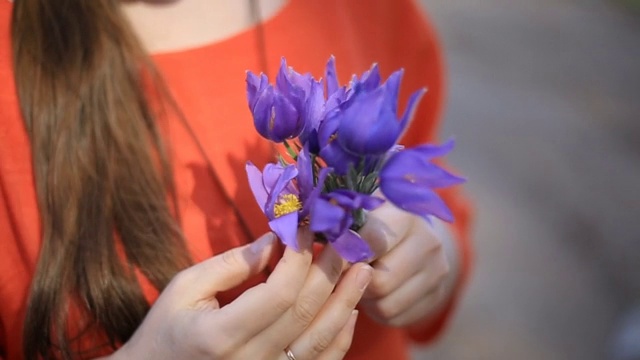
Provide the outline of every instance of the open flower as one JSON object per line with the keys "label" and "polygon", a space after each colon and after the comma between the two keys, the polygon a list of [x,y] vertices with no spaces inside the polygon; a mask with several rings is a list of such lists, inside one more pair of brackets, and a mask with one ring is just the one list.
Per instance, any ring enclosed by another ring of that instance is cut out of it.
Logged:
{"label": "open flower", "polygon": [[331,168],[323,168],[319,173],[316,186],[314,177],[313,177],[311,160],[306,149],[302,149],[298,157],[298,161],[296,165],[267,164],[262,173],[252,162],[247,162],[246,169],[251,189],[257,202],[269,220],[269,226],[278,236],[285,245],[298,249],[296,238],[298,225],[309,213],[311,205],[319,196],[327,176],[331,172]]}
{"label": "open flower", "polygon": [[431,215],[449,222],[453,221],[453,215],[444,202],[433,189],[451,186],[463,183],[465,179],[451,174],[432,162],[434,158],[444,155],[454,148],[454,141],[450,140],[441,146],[425,145],[410,149],[406,149],[395,153],[386,161],[379,173],[380,189],[387,199],[403,210],[413,213],[427,219]]}
{"label": "open flower", "polygon": [[302,208],[302,202],[299,196],[299,191],[291,181],[298,175],[298,171],[294,165],[283,167],[277,164],[267,164],[262,173],[252,162],[247,162],[246,169],[251,189],[259,205],[269,220],[269,226],[277,235],[283,243],[298,250],[297,240],[297,231],[299,219],[299,212]]}

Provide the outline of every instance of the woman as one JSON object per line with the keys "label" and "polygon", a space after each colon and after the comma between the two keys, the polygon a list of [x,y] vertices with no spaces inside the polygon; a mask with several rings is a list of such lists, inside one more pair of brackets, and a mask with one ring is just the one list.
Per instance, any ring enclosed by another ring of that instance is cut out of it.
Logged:
{"label": "woman", "polygon": [[243,170],[246,160],[264,164],[273,158],[273,149],[257,137],[246,106],[243,80],[246,69],[274,74],[281,55],[298,69],[320,74],[327,58],[334,53],[341,75],[363,71],[374,61],[387,73],[400,67],[406,68],[403,100],[408,92],[427,85],[430,89],[404,142],[410,144],[434,139],[442,98],[442,69],[438,47],[415,2],[408,1],[280,0],[243,1],[177,0],[122,1],[118,0],[22,0],[0,3],[0,123],[0,243],[4,250],[0,264],[0,354],[3,359],[38,358],[94,358],[100,356],[142,359],[252,358],[281,359],[341,358],[358,359],[406,359],[408,340],[429,341],[439,332],[455,301],[469,264],[466,205],[454,191],[442,194],[458,218],[452,230],[457,246],[448,246],[447,231],[437,234],[423,222],[388,205],[374,211],[361,233],[378,254],[372,263],[348,267],[327,247],[312,259],[309,233],[299,232],[300,252],[280,248],[266,229],[263,217],[250,194]]}

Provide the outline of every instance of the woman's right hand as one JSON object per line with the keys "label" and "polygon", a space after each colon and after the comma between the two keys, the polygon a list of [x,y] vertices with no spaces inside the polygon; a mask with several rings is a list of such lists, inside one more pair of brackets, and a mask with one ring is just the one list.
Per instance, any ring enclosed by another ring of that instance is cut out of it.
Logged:
{"label": "woman's right hand", "polygon": [[352,266],[343,274],[345,263],[330,247],[326,247],[316,260],[312,261],[312,236],[307,230],[300,230],[298,237],[300,252],[287,248],[282,258],[266,282],[249,289],[231,303],[221,308],[215,297],[217,293],[234,287],[265,268],[274,247],[275,236],[269,233],[247,246],[236,248],[195,265],[177,274],[162,293],[130,340],[114,354],[113,358],[134,359],[267,359],[288,360],[284,350],[289,348],[297,360],[320,359],[342,359],[350,346],[357,314],[354,309],[371,279],[372,270],[369,265],[361,263]]}

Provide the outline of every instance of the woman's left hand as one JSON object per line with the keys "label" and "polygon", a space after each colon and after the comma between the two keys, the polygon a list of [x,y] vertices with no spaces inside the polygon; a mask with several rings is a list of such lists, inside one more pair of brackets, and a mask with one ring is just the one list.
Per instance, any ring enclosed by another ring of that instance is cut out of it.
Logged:
{"label": "woman's left hand", "polygon": [[448,259],[442,239],[438,238],[430,225],[421,218],[399,209],[388,201],[379,208],[369,213],[367,222],[359,232],[370,245],[377,257],[371,263],[374,270],[373,278],[360,303],[360,307],[373,319],[383,324],[397,327],[420,326],[429,320],[431,316],[437,313],[451,295],[457,271],[455,262]]}

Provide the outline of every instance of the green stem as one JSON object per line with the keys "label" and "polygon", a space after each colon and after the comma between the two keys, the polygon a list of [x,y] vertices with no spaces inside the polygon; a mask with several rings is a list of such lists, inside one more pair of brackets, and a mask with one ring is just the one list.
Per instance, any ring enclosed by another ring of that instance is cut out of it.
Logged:
{"label": "green stem", "polygon": [[283,143],[289,156],[295,161],[297,161],[297,154],[296,152],[287,141],[288,140],[284,140]]}

